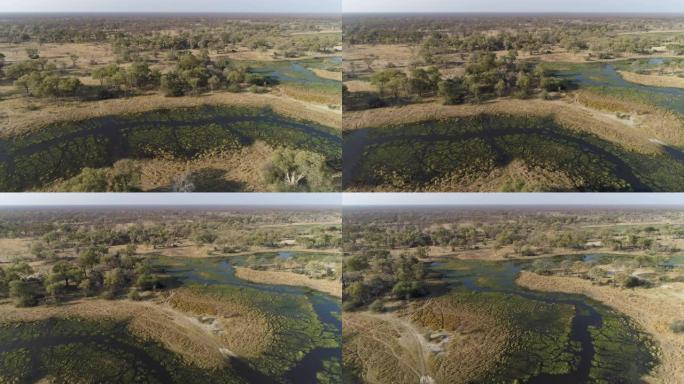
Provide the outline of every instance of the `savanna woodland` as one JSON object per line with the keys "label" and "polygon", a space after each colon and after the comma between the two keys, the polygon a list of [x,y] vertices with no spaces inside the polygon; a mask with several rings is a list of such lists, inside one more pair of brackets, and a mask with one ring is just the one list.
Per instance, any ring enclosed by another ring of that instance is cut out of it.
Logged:
{"label": "savanna woodland", "polygon": [[341,27],[339,18],[325,16],[196,14],[7,14],[0,21],[0,191],[72,191],[93,192],[172,191],[176,192],[287,191],[339,191],[341,174]]}

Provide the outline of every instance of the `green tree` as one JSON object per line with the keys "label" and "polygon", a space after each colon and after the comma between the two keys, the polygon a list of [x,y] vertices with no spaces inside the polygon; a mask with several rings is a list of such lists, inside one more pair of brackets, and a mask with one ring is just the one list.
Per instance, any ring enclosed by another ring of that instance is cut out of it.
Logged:
{"label": "green tree", "polygon": [[15,305],[19,307],[26,307],[38,305],[38,286],[34,281],[21,280],[14,280],[9,283],[9,296],[15,301]]}
{"label": "green tree", "polygon": [[271,163],[266,171],[266,177],[268,182],[275,186],[277,190],[290,191],[302,190],[309,191],[315,191],[330,190],[332,186],[332,176],[329,171],[324,156],[313,152],[283,148],[275,151],[272,157]]}
{"label": "green tree", "polygon": [[444,104],[448,105],[461,104],[465,101],[466,92],[463,83],[461,79],[448,79],[439,83],[439,95],[444,97]]}

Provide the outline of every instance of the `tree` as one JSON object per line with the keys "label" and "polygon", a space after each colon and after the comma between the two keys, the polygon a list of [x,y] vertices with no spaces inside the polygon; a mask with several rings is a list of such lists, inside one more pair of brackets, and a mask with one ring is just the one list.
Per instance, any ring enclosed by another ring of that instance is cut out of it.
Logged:
{"label": "tree", "polygon": [[141,172],[140,166],[130,159],[123,159],[118,161],[113,165],[110,173],[108,191],[113,192],[127,192],[138,191],[141,180],[140,172]]}
{"label": "tree", "polygon": [[495,91],[498,97],[502,97],[506,94],[507,86],[504,80],[502,79],[501,79],[496,83],[495,87]]}
{"label": "tree", "polygon": [[217,76],[216,75],[212,75],[208,80],[208,84],[212,92],[215,90],[220,88],[222,83],[221,79]]}
{"label": "tree", "polygon": [[34,48],[26,48],[26,52],[29,59],[35,60],[40,58],[39,52],[38,49]]}
{"label": "tree", "polygon": [[51,275],[50,276],[54,282],[64,280],[64,286],[68,288],[70,280],[76,283],[80,282],[83,276],[83,273],[81,269],[74,265],[65,261],[59,261],[53,266]]}
{"label": "tree", "polygon": [[38,301],[38,285],[33,281],[20,279],[18,280],[14,280],[9,283],[9,296],[15,301],[15,305],[19,307],[28,307],[37,305]]}
{"label": "tree", "polygon": [[71,53],[69,56],[72,62],[72,67],[74,67],[74,69],[77,65],[78,59],[79,61],[79,56]]}
{"label": "tree", "polygon": [[85,269],[89,269],[98,264],[100,260],[100,256],[95,247],[90,247],[80,253],[78,260],[79,264]]}
{"label": "tree", "polygon": [[316,191],[327,190],[331,189],[331,176],[328,170],[324,156],[316,153],[300,150],[296,150],[285,148],[274,151],[271,162],[266,171],[267,181],[272,184],[277,188],[285,191],[300,190]]}
{"label": "tree", "polygon": [[95,169],[86,167],[82,169],[81,173],[74,177],[66,181],[62,185],[62,189],[69,192],[107,192],[108,188],[108,176],[106,170],[102,169]]}
{"label": "tree", "polygon": [[516,83],[516,87],[518,90],[519,94],[523,97],[529,95],[530,91],[530,79],[528,75],[522,72],[520,72],[517,77]]}
{"label": "tree", "polygon": [[119,268],[115,268],[110,270],[105,273],[104,280],[104,287],[111,295],[115,295],[125,284],[125,277],[123,271]]}
{"label": "tree", "polygon": [[461,79],[448,79],[439,83],[439,92],[440,96],[444,97],[444,104],[448,105],[461,104],[465,101],[466,93]]}
{"label": "tree", "polygon": [[176,72],[172,72],[167,74],[162,75],[161,80],[161,88],[164,93],[166,97],[175,97],[182,96],[190,90],[190,85]]}

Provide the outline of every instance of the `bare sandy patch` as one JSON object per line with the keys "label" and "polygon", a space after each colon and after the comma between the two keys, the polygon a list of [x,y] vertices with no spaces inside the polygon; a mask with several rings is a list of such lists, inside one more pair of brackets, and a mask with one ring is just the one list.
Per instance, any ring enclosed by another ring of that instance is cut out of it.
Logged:
{"label": "bare sandy patch", "polygon": [[284,271],[277,271],[255,270],[250,268],[240,267],[235,267],[235,273],[237,277],[252,282],[263,284],[285,285],[294,286],[300,286],[323,292],[338,297],[342,297],[342,285],[340,281],[335,280],[315,279],[301,274]]}
{"label": "bare sandy patch", "polygon": [[684,334],[677,334],[671,331],[670,326],[674,320],[684,320],[684,283],[673,283],[650,289],[623,289],[606,286],[593,285],[590,281],[571,277],[543,276],[529,272],[522,271],[516,282],[524,287],[535,290],[579,294],[584,295],[601,302],[625,314],[634,320],[656,339],[662,351],[660,364],[648,381],[655,383],[672,384],[681,383],[679,378],[684,377]]}

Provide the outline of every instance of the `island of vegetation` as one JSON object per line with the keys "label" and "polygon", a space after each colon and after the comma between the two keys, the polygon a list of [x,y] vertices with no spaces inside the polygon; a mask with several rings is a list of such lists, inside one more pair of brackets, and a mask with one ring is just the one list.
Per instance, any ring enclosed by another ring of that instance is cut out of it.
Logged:
{"label": "island of vegetation", "polygon": [[620,383],[638,382],[677,383],[684,373],[684,260],[681,256],[684,219],[682,210],[626,208],[589,209],[554,207],[497,208],[495,207],[350,208],[345,210],[343,294],[343,382],[352,383],[445,383],[449,382]]}
{"label": "island of vegetation", "polygon": [[684,126],[682,122],[684,97],[681,82],[684,20],[678,17],[660,16],[533,14],[361,15],[344,16],[344,153],[343,188],[354,191],[684,191]]}
{"label": "island of vegetation", "polygon": [[[325,208],[289,209],[212,207],[208,208],[42,208],[3,210],[0,215],[0,383],[56,382],[202,383],[339,383],[341,372],[340,342],[341,322],[340,302],[332,285],[341,285],[340,212]],[[298,277],[285,283],[277,274],[286,273]],[[249,271],[245,280],[236,270]]]}
{"label": "island of vegetation", "polygon": [[341,95],[340,20],[330,17],[263,16],[170,14],[166,15],[125,14],[121,15],[53,15],[25,14],[4,16],[0,23],[0,191],[76,191],[87,192],[174,191],[178,192],[285,191],[332,191],[340,189],[341,155]]}

